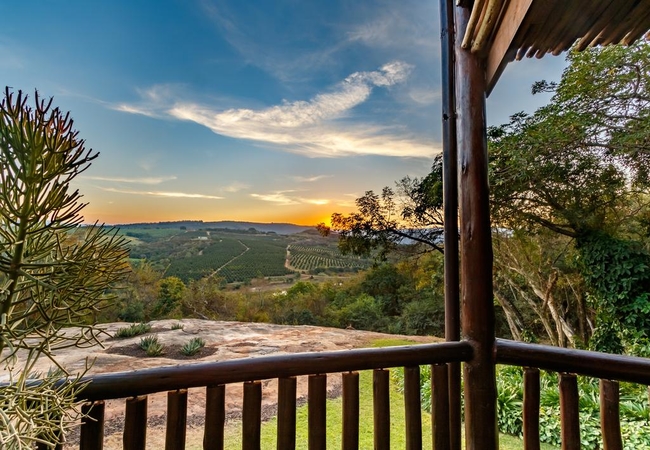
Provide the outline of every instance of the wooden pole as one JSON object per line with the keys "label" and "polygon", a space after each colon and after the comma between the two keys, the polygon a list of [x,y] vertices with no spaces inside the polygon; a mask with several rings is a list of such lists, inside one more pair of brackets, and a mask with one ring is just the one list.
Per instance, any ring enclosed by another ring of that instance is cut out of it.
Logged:
{"label": "wooden pole", "polygon": [[242,427],[242,450],[259,450],[261,439],[261,414],[262,392],[262,385],[260,381],[253,381],[249,382],[245,382],[243,386],[244,396],[243,394]]}
{"label": "wooden pole", "polygon": [[422,428],[420,390],[420,373],[419,366],[404,367],[404,390],[405,412],[406,449],[407,450],[422,450]]}
{"label": "wooden pole", "polygon": [[308,450],[326,450],[326,432],[327,428],[326,419],[327,374],[318,374],[308,376]]}
{"label": "wooden pole", "polygon": [[431,413],[433,444],[433,450],[449,450],[451,442],[450,437],[449,417],[448,378],[448,368],[444,365],[431,365],[432,381],[432,385],[431,394],[432,398]]}
{"label": "wooden pole", "polygon": [[185,446],[187,414],[187,389],[168,392],[167,409],[166,437],[165,442],[165,450],[184,450]]}
{"label": "wooden pole", "polygon": [[83,413],[82,424],[80,434],[80,450],[103,450],[104,428],[104,421],[105,405],[103,401],[97,401],[97,402],[85,404],[82,407],[82,415]]}
{"label": "wooden pole", "polygon": [[278,380],[278,401],[277,436],[277,450],[295,450],[296,446],[296,403],[297,381],[296,377],[283,377]]}
{"label": "wooden pole", "polygon": [[123,436],[123,450],[145,450],[146,446],[147,409],[147,396],[133,397],[126,399],[125,422]]}
{"label": "wooden pole", "polygon": [[604,450],[623,450],[620,425],[619,402],[619,383],[616,381],[600,379],[600,408],[601,430],[603,438]]}
{"label": "wooden pole", "polygon": [[225,405],[225,385],[216,385],[214,386],[207,386],[206,391],[205,424],[204,432],[203,447],[204,450],[223,450],[224,446]]}
{"label": "wooden pole", "polygon": [[560,376],[559,386],[560,394],[560,409],[562,450],[580,450],[580,431],[579,408],[579,399],[577,383],[577,378],[575,374],[562,373]]}
{"label": "wooden pole", "polygon": [[456,34],[455,38],[457,126],[459,177],[461,287],[463,336],[474,348],[473,357],[464,367],[465,416],[466,446],[467,450],[496,450],[498,446],[494,349],[495,344],[492,272],[493,263],[489,206],[485,100],[486,84],[484,62],[477,56],[461,48],[461,42],[469,20],[470,9],[462,7],[455,7]]}
{"label": "wooden pole", "polygon": [[342,423],[342,431],[343,437],[342,450],[358,450],[359,448],[359,376],[359,372],[347,372],[342,375],[342,384],[343,388],[342,399],[343,418]]}
{"label": "wooden pole", "polygon": [[[442,87],[442,121],[443,167],[444,249],[445,336],[447,341],[460,341],[459,265],[458,224],[458,197],[456,115],[454,47],[454,0],[440,0]],[[461,380],[459,363],[449,363],[448,370],[450,450],[461,450]]]}
{"label": "wooden pole", "polygon": [[374,435],[374,446],[375,450],[390,450],[390,416],[389,379],[390,371],[382,369],[375,369],[373,372],[373,413]]}
{"label": "wooden pole", "polygon": [[524,370],[524,389],[523,412],[523,428],[524,450],[540,450],[539,414],[540,402],[540,373],[539,369],[526,367]]}

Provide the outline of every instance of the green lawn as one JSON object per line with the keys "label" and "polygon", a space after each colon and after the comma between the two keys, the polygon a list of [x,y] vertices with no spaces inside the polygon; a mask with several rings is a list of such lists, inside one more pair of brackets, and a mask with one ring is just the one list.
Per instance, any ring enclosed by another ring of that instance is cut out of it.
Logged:
{"label": "green lawn", "polygon": [[[373,440],[372,371],[365,371],[360,373],[360,449],[373,449]],[[392,388],[391,395],[392,414],[391,419],[391,448],[398,449],[405,449],[404,426],[404,400],[402,394]],[[327,418],[328,424],[327,449],[341,449],[342,399],[327,400]],[[307,449],[308,436],[307,421],[307,405],[297,409],[296,449]],[[275,449],[277,422],[275,418],[262,425],[262,440],[261,449]],[[241,449],[241,422],[228,424],[227,431],[227,439],[225,449]],[[422,419],[423,437],[423,450],[432,449],[431,434],[431,415],[423,411]],[[500,449],[509,450],[523,450],[523,443],[521,439],[511,436],[500,434]],[[542,443],[541,450],[554,450],[557,448]],[[403,341],[397,345],[404,345]]]}

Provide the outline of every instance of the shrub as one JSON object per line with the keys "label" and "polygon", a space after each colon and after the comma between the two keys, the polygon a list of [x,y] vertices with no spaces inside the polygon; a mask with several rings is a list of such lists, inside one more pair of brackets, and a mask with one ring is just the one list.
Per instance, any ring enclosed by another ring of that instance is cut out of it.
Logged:
{"label": "shrub", "polygon": [[[645,387],[628,383],[620,383],[621,396],[620,417],[624,449],[633,450],[640,448],[650,448],[650,434],[646,432],[650,423],[650,415]],[[522,436],[523,376],[521,367],[501,366],[497,368],[497,403],[498,425],[501,432],[517,436]],[[540,380],[540,441],[555,446],[561,446],[561,431],[559,401],[558,374],[542,372]],[[583,448],[603,448],[599,417],[600,411],[598,388],[598,382],[592,378],[578,377],[580,403],[581,443]],[[431,403],[431,383],[430,366],[420,366],[421,402],[423,410],[429,410]],[[403,369],[391,370],[391,376],[399,391],[403,391],[404,383]]]}
{"label": "shrub", "polygon": [[205,347],[205,342],[202,338],[198,337],[192,339],[184,345],[181,349],[181,353],[186,356],[192,356],[199,352],[201,348]]}
{"label": "shrub", "polygon": [[173,330],[183,330],[184,326],[184,325],[180,323],[176,323],[171,326],[172,331]]}
{"label": "shrub", "polygon": [[143,323],[137,324],[132,324],[128,327],[123,327],[118,329],[113,337],[120,338],[127,338],[136,336],[148,333],[151,329],[151,325]]}

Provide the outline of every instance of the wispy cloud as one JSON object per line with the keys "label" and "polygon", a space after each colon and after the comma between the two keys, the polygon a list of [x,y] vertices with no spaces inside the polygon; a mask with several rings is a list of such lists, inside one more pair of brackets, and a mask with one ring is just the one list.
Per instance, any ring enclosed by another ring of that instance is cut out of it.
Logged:
{"label": "wispy cloud", "polygon": [[151,196],[155,197],[178,198],[205,199],[218,200],[223,199],[223,197],[217,196],[194,193],[175,192],[155,191],[145,191],[127,190],[111,188],[99,188],[105,191],[110,192],[125,194],[136,195]]}
{"label": "wispy cloud", "polygon": [[279,205],[284,206],[303,204],[324,205],[329,203],[330,201],[326,199],[308,198],[298,196],[288,195],[294,192],[294,190],[285,190],[264,194],[260,194],[254,193],[250,196],[263,201],[275,203]]}
{"label": "wispy cloud", "polygon": [[225,192],[234,193],[250,188],[250,186],[246,184],[238,182],[234,182],[229,185],[225,186],[221,188],[221,191]]}
{"label": "wispy cloud", "polygon": [[97,181],[104,181],[122,183],[142,184],[151,185],[156,185],[168,181],[176,180],[178,178],[175,176],[151,177],[135,177],[131,178],[127,177],[114,177],[92,176],[82,175],[80,178]]}
{"label": "wispy cloud", "polygon": [[293,179],[298,182],[305,183],[315,182],[319,180],[332,177],[332,175],[318,175],[316,176],[307,177],[301,176],[294,176]]}
{"label": "wispy cloud", "polygon": [[352,73],[329,92],[319,94],[306,101],[286,101],[279,105],[260,109],[245,108],[218,110],[212,107],[195,103],[169,100],[172,105],[166,109],[162,105],[167,94],[159,90],[145,91],[141,95],[148,106],[138,105],[132,109],[129,105],[121,105],[120,111],[149,115],[167,115],[176,119],[190,121],[200,124],[221,135],[269,144],[281,150],[311,157],[339,157],[355,155],[378,155],[400,157],[430,157],[440,150],[431,141],[414,136],[404,128],[390,127],[374,124],[350,124],[338,119],[349,116],[354,108],[367,100],[375,88],[387,88],[405,82],[414,67],[401,61],[393,61],[374,71]]}

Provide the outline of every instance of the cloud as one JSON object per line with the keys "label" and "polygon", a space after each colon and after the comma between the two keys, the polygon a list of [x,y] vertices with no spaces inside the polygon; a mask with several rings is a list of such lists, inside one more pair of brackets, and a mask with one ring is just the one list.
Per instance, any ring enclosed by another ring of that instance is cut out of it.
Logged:
{"label": "cloud", "polygon": [[229,185],[221,188],[221,191],[232,193],[234,193],[250,188],[250,186],[249,185],[238,182],[234,182]]}
{"label": "cloud", "polygon": [[355,72],[338,85],[334,92],[319,94],[309,101],[284,102],[283,104],[260,110],[244,109],[231,109],[221,112],[215,112],[195,104],[177,104],[168,113],[179,119],[192,121],[205,125],[218,134],[251,139],[256,139],[257,133],[263,132],[267,134],[274,129],[288,129],[311,125],[340,117],[351,109],[366,101],[374,87],[387,87],[405,81],[412,69],[412,65],[397,61],[384,65],[379,71],[367,72]]}
{"label": "cloud", "polygon": [[223,199],[223,197],[210,195],[191,193],[175,192],[153,191],[142,191],[126,190],[111,188],[99,188],[105,191],[110,192],[125,194],[138,195],[159,197],[174,198],[181,198],[204,199],[218,200]]}
{"label": "cloud", "polygon": [[286,195],[296,191],[292,190],[285,190],[281,191],[277,191],[266,194],[256,194],[258,193],[251,194],[251,197],[268,202],[277,203],[278,205],[285,206],[303,204],[324,205],[329,203],[330,201],[326,199],[322,199],[306,198],[298,196]]}
{"label": "cloud", "polygon": [[168,181],[172,181],[178,178],[175,176],[151,177],[132,178],[122,177],[113,177],[91,176],[82,175],[80,178],[97,181],[104,181],[124,183],[155,185]]}
{"label": "cloud", "polygon": [[332,177],[332,175],[319,175],[315,176],[308,177],[300,176],[294,176],[293,179],[298,182],[314,182],[323,179]]}
{"label": "cloud", "polygon": [[414,67],[401,61],[393,61],[374,71],[352,73],[329,92],[321,93],[306,101],[285,102],[271,107],[258,109],[244,108],[217,110],[209,106],[187,102],[175,102],[170,98],[171,106],[165,110],[162,105],[168,92],[145,91],[141,94],[149,106],[132,107],[122,104],[121,111],[139,114],[142,109],[145,115],[167,115],[180,120],[191,121],[204,126],[220,135],[269,144],[280,150],[310,157],[340,157],[358,155],[379,155],[397,157],[416,157],[429,158],[441,150],[432,141],[414,136],[403,127],[372,125],[339,120],[350,115],[353,109],[367,100],[375,88],[388,88],[406,81]]}
{"label": "cloud", "polygon": [[420,87],[414,87],[408,91],[408,95],[411,100],[416,103],[422,105],[430,105],[440,100],[441,98],[441,93],[439,89],[434,89],[430,87],[418,86]]}

